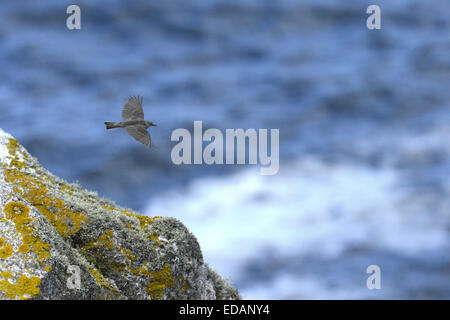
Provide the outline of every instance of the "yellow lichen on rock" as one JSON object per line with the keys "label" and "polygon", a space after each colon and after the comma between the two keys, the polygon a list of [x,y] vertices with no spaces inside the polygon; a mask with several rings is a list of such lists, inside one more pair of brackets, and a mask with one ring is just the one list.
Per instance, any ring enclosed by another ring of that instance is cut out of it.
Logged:
{"label": "yellow lichen on rock", "polygon": [[[146,226],[151,224],[157,219],[163,217],[158,216],[150,217],[137,214],[134,213],[124,209],[123,209],[119,212],[129,217],[135,218],[139,221],[140,227],[143,231],[144,230]],[[104,206],[105,209],[111,210],[115,210],[115,208],[111,206]],[[128,227],[131,229],[131,226]]]}
{"label": "yellow lichen on rock", "polygon": [[29,207],[24,204],[20,202],[14,201],[10,201],[5,205],[4,210],[6,218],[10,220],[14,223],[17,232],[22,235],[22,243],[18,249],[19,253],[26,254],[30,252],[32,248],[40,264],[44,264],[45,260],[51,257],[49,251],[50,245],[40,240],[39,237],[32,235],[33,227],[30,223],[35,219],[29,217]]}
{"label": "yellow lichen on rock", "polygon": [[18,249],[20,253],[21,253],[25,254],[30,252],[31,249],[29,245],[27,244],[24,244],[20,245]]}
{"label": "yellow lichen on rock", "polygon": [[10,201],[5,205],[4,210],[6,218],[14,222],[17,233],[27,234],[32,232],[33,227],[29,225],[33,220],[33,219],[29,217],[29,207],[19,202],[14,201]]}
{"label": "yellow lichen on rock", "polygon": [[115,288],[108,283],[106,279],[98,270],[93,268],[89,268],[89,270],[91,274],[94,278],[98,284],[114,292],[117,292],[116,288]]}
{"label": "yellow lichen on rock", "polygon": [[[74,212],[66,205],[64,201],[50,194],[49,189],[46,183],[50,185],[55,183],[47,176],[43,175],[36,176],[22,172],[23,167],[23,161],[19,159],[27,159],[27,154],[19,149],[19,145],[16,139],[10,138],[7,146],[10,156],[12,159],[8,166],[4,166],[5,177],[5,181],[12,184],[14,192],[19,195],[30,203],[41,213],[45,216],[56,229],[60,235],[66,238],[76,233],[81,229],[82,223],[88,221],[84,212]],[[71,188],[66,186],[61,186],[60,189],[66,191]]]}
{"label": "yellow lichen on rock", "polygon": [[0,259],[6,259],[13,254],[13,249],[11,245],[7,244],[4,238],[0,238]]}
{"label": "yellow lichen on rock", "polygon": [[6,259],[10,257],[13,253],[14,252],[13,248],[10,244],[6,244],[4,247],[0,248],[0,259]]}
{"label": "yellow lichen on rock", "polygon": [[[107,228],[104,233],[100,235],[99,240],[88,242],[83,248],[84,251],[89,251],[95,249],[113,251],[111,255],[102,255],[105,260],[107,256],[111,256],[109,265],[111,269],[121,273],[128,272],[134,276],[146,279],[148,284],[145,289],[146,291],[152,299],[159,299],[163,298],[165,288],[169,287],[174,288],[176,276],[172,274],[171,268],[168,264],[164,264],[163,268],[157,271],[153,271],[150,269],[148,261],[134,267],[133,266],[137,256],[129,249],[124,248],[114,243],[114,232]],[[90,272],[100,285],[110,288],[109,287],[101,273],[96,269],[90,269]],[[146,223],[152,223],[154,219],[142,219],[142,221],[146,221]],[[181,282],[184,283],[183,287],[187,286],[183,277],[178,277]],[[152,239],[156,242],[159,241],[157,237]],[[120,260],[120,256],[125,257],[125,260]]]}
{"label": "yellow lichen on rock", "polygon": [[[13,156],[11,161],[10,164],[11,167],[15,167],[19,169],[21,169],[26,165],[26,161],[28,158],[28,156],[25,152],[21,155],[23,156],[23,160],[22,161],[19,157]],[[18,141],[14,138],[10,138],[8,144],[6,145],[10,155],[12,155],[16,154],[18,150],[20,145]]]}
{"label": "yellow lichen on rock", "polygon": [[4,208],[6,218],[12,220],[14,220],[24,218],[28,218],[29,211],[29,207],[20,202],[12,201],[6,204]]}
{"label": "yellow lichen on rock", "polygon": [[[204,264],[202,254],[194,236],[178,220],[167,217],[145,217],[130,209],[122,208],[111,201],[99,197],[97,193],[85,190],[77,184],[71,184],[51,174],[14,139],[0,130],[0,170],[2,187],[5,192],[1,195],[0,226],[0,299],[56,299],[63,297],[82,299],[192,299],[239,298],[238,293],[227,285]],[[67,283],[63,281],[69,266],[78,266],[83,286],[76,290],[68,290]]]}
{"label": "yellow lichen on rock", "polygon": [[[31,223],[36,219],[29,217],[30,208],[26,205],[20,202],[14,201],[9,201],[4,207],[4,213],[6,220],[13,223],[17,234],[21,238],[22,242],[18,247],[17,252],[15,253],[12,245],[6,243],[5,239],[0,238],[0,259],[7,259],[14,254],[29,254],[32,248],[38,263],[43,264],[50,256],[49,250],[51,245],[42,241],[36,236],[32,235],[33,227]],[[15,278],[9,270],[4,270],[0,275],[4,279],[0,281],[0,290],[8,299],[27,299],[39,293],[40,277],[32,276],[22,275],[14,282]],[[24,256],[24,261],[30,258]]]}
{"label": "yellow lichen on rock", "polygon": [[15,299],[18,295],[20,299],[27,299],[40,293],[39,287],[41,280],[40,278],[35,276],[29,277],[23,275],[18,278],[16,283],[11,283],[8,279],[12,277],[11,273],[7,272],[2,272],[1,276],[6,279],[0,281],[0,291],[4,292],[5,296],[10,299]]}
{"label": "yellow lichen on rock", "polygon": [[171,271],[169,264],[164,264],[163,268],[159,271],[153,272],[149,272],[145,275],[150,275],[150,281],[146,288],[147,293],[154,299],[162,299],[164,295],[164,291],[166,287],[175,287],[175,278]]}
{"label": "yellow lichen on rock", "polygon": [[97,248],[103,246],[107,249],[112,250],[113,250],[114,246],[113,236],[114,236],[113,232],[111,230],[107,229],[104,234],[101,235],[99,240],[95,241],[91,241],[87,243],[84,247],[84,249],[88,249]]}

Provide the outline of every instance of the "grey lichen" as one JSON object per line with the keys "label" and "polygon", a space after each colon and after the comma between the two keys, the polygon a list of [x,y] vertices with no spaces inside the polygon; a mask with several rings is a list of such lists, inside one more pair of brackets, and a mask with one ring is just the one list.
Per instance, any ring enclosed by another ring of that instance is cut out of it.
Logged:
{"label": "grey lichen", "polygon": [[[240,299],[239,292],[205,264],[197,240],[180,221],[169,217],[150,217],[142,216],[130,209],[120,207],[110,200],[101,198],[94,192],[87,191],[77,184],[71,184],[51,174],[12,137],[0,130],[0,299]],[[80,272],[70,273],[74,266]]]}

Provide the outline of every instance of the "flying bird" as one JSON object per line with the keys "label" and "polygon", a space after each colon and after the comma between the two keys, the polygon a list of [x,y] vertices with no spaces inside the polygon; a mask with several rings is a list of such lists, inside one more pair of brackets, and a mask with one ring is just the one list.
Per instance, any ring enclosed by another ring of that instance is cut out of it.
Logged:
{"label": "flying bird", "polygon": [[115,128],[125,128],[129,135],[133,137],[138,141],[148,146],[153,146],[151,138],[149,133],[146,128],[157,125],[149,121],[144,120],[144,115],[142,103],[143,101],[143,97],[135,97],[133,96],[128,99],[123,108],[122,113],[122,118],[123,122],[104,122],[107,130]]}

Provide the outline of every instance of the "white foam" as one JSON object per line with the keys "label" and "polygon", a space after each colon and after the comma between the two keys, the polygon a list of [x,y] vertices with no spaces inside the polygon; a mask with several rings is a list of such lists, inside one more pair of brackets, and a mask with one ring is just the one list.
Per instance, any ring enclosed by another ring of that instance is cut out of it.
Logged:
{"label": "white foam", "polygon": [[[350,164],[327,164],[311,157],[281,167],[279,174],[274,176],[260,176],[257,170],[247,170],[226,178],[205,178],[196,180],[187,188],[169,192],[153,201],[148,207],[145,214],[174,216],[182,221],[197,237],[207,262],[225,276],[235,278],[239,276],[240,268],[251,258],[260,256],[264,249],[271,248],[281,255],[313,255],[328,258],[336,257],[351,245],[365,246],[373,249],[397,251],[413,255],[445,244],[447,237],[445,231],[430,225],[434,223],[426,212],[420,214],[402,211],[401,203],[404,195],[397,185],[399,178],[394,170],[382,170]],[[433,232],[428,232],[432,226]]]}

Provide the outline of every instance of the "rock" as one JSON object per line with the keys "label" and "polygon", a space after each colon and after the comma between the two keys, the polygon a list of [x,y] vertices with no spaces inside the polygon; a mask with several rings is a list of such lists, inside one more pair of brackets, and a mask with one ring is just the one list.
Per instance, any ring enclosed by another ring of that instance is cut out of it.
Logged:
{"label": "rock", "polygon": [[149,217],[140,215],[129,209],[123,208],[108,200],[101,198],[94,192],[86,191],[77,184],[69,183],[53,175],[39,164],[14,138],[0,129],[0,299],[240,299],[239,292],[205,264],[199,245],[196,239],[181,222],[169,217]]}

